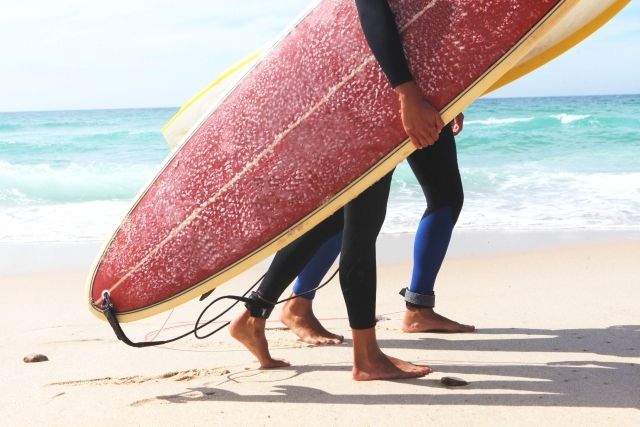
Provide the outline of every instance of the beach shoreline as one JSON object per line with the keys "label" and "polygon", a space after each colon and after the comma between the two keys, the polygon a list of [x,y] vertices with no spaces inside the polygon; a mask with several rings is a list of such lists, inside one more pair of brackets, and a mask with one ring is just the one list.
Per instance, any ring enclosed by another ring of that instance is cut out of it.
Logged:
{"label": "beach shoreline", "polygon": [[[1,270],[0,282],[6,294],[1,302],[3,379],[5,386],[1,404],[6,410],[5,425],[43,424],[52,425],[110,425],[121,423],[140,425],[213,424],[302,425],[318,423],[333,425],[425,424],[442,425],[629,425],[640,422],[640,324],[637,305],[640,295],[637,261],[640,257],[640,240],[636,232],[506,232],[457,230],[437,284],[437,309],[447,316],[478,326],[478,333],[462,335],[432,334],[404,335],[399,329],[404,304],[397,293],[410,276],[411,235],[382,235],[379,240],[378,336],[382,347],[390,354],[434,366],[434,373],[422,379],[358,384],[350,379],[351,341],[336,347],[314,348],[301,343],[277,321],[277,308],[267,328],[274,356],[289,359],[294,367],[270,371],[260,371],[253,357],[223,331],[206,340],[187,339],[158,348],[132,349],[117,340],[107,323],[92,317],[83,300],[85,275],[100,243],[0,245],[0,249],[32,269]],[[206,304],[193,301],[169,312],[123,326],[133,340],[164,338],[186,331]],[[318,294],[314,306],[326,327],[349,338],[346,314],[336,279]],[[216,294],[240,294],[264,271],[264,262],[224,285]],[[444,387],[438,382],[445,374],[465,378],[471,385],[457,389]],[[50,361],[27,365],[21,359],[29,353],[45,353]],[[40,269],[34,267],[38,260],[47,260]],[[232,319],[239,307],[222,318]],[[92,414],[89,422],[82,414]]]}
{"label": "beach shoreline", "polygon": [[[547,249],[557,247],[603,242],[617,242],[640,241],[640,230],[633,229],[571,230],[565,229],[551,230],[492,230],[458,229],[454,231],[447,257],[458,257],[501,254],[511,252],[524,252]],[[101,240],[82,240],[63,242],[22,242],[0,241],[0,275],[11,275],[35,272],[61,272],[73,270],[88,270],[97,256],[103,244]],[[382,263],[401,261],[412,257],[413,233],[381,233],[377,242],[378,261]],[[271,257],[257,265],[266,268]]]}

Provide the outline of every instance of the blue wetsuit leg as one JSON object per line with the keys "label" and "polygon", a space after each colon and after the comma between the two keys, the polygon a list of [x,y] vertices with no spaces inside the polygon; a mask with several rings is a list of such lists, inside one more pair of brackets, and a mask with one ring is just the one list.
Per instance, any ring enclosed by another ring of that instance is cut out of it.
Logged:
{"label": "blue wetsuit leg", "polygon": [[319,286],[322,280],[340,252],[342,241],[342,232],[339,232],[327,241],[315,254],[299,275],[293,287],[293,292],[298,295],[306,299],[312,300],[315,296],[315,292],[305,293]]}
{"label": "blue wetsuit leg", "polygon": [[433,291],[436,278],[447,251],[454,226],[453,221],[452,212],[450,207],[444,207],[433,212],[427,215],[422,218],[416,233],[414,245],[414,262],[412,278],[409,290],[422,294],[433,295]]}
{"label": "blue wetsuit leg", "polygon": [[433,146],[418,150],[408,157],[408,161],[423,190],[427,203],[427,208],[417,230],[414,245],[414,263],[412,281],[408,288],[412,292],[432,297],[436,278],[447,251],[453,229],[459,216],[463,203],[463,190],[458,166],[455,139],[450,125],[444,127],[439,138]]}

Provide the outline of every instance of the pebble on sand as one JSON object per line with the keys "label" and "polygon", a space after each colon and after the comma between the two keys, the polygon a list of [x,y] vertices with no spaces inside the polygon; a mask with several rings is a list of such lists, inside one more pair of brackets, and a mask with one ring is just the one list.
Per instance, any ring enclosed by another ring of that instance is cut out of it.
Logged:
{"label": "pebble on sand", "polygon": [[441,383],[447,386],[454,387],[456,387],[465,386],[469,384],[468,382],[460,378],[454,377],[446,376],[441,378]]}
{"label": "pebble on sand", "polygon": [[22,359],[26,363],[34,363],[47,361],[49,360],[47,356],[42,354],[29,354]]}

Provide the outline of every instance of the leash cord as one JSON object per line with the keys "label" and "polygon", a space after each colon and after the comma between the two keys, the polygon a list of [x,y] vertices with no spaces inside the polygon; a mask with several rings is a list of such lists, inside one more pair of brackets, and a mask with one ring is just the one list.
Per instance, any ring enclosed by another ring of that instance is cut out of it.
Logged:
{"label": "leash cord", "polygon": [[[134,342],[129,339],[123,330],[117,318],[114,304],[108,291],[103,292],[103,298],[104,302],[101,308],[102,313],[104,314],[119,340],[132,347],[140,348],[163,345],[177,341],[186,337],[192,334],[198,339],[205,339],[215,334],[230,324],[230,322],[226,322],[209,333],[201,336],[198,331],[213,323],[232,309],[240,302],[252,302],[246,296],[261,283],[265,276],[263,275],[241,296],[231,295],[227,295],[219,297],[214,300],[205,307],[198,317],[194,325],[194,328],[185,333],[170,339],[155,341]],[[208,310],[215,304],[225,299],[236,300],[229,306],[217,315],[201,324],[202,319]],[[337,268],[332,275],[325,281],[316,287],[300,294],[277,301],[276,305],[319,290],[327,285],[335,277],[339,270]],[[205,294],[206,298],[212,291]]]}

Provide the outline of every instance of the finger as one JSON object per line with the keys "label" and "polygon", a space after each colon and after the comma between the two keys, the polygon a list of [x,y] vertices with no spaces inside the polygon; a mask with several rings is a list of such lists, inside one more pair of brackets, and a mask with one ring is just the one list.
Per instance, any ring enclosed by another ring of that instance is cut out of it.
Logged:
{"label": "finger", "polygon": [[435,140],[439,139],[440,136],[443,128],[441,127],[437,127],[432,128],[432,133],[434,137],[434,143],[435,141]]}
{"label": "finger", "polygon": [[420,149],[426,147],[426,143],[429,142],[422,136],[417,136],[416,139],[416,143],[418,148]]}
{"label": "finger", "polygon": [[439,134],[441,130],[441,126],[439,126],[439,115],[438,118],[431,117],[430,120],[426,121],[424,126],[422,127],[423,131],[428,133],[430,134],[434,132],[437,134]]}
{"label": "finger", "polygon": [[430,146],[434,144],[438,137],[438,135],[435,131],[431,130],[433,131],[427,131],[425,134],[424,139],[427,141],[426,146]]}
{"label": "finger", "polygon": [[422,148],[420,145],[418,138],[411,134],[408,135],[412,144],[418,149]]}
{"label": "finger", "polygon": [[429,127],[425,127],[422,134],[422,138],[424,142],[423,145],[426,146],[424,147],[433,145],[435,141],[438,137],[438,135],[433,128]]}
{"label": "finger", "polygon": [[455,135],[459,134],[462,130],[463,126],[462,127],[462,122],[459,120],[455,120],[454,125],[454,131]]}
{"label": "finger", "polygon": [[431,139],[431,144],[429,145],[433,145],[438,141],[440,134],[438,133],[433,133]]}
{"label": "finger", "polygon": [[433,142],[435,143],[440,137],[443,128],[434,128],[432,131]]}
{"label": "finger", "polygon": [[430,128],[430,131],[436,135],[436,139],[440,134],[443,128],[436,123],[433,127]]}

